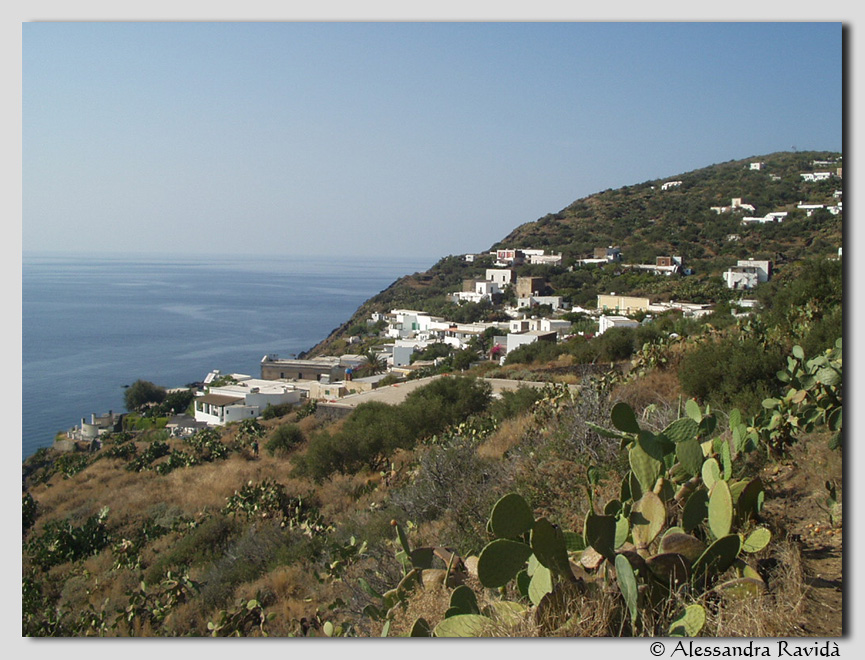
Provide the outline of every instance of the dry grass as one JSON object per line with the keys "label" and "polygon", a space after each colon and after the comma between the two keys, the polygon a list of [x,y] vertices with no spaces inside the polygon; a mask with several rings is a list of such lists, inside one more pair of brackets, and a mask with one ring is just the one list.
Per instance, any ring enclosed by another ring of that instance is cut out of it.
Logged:
{"label": "dry grass", "polygon": [[678,377],[675,371],[670,369],[664,370],[655,369],[644,376],[614,389],[611,396],[612,400],[619,400],[629,404],[638,414],[651,404],[666,406],[684,396],[681,390]]}
{"label": "dry grass", "polygon": [[805,610],[808,587],[799,549],[793,542],[786,540],[779,543],[774,550],[778,565],[772,576],[767,593],[759,597],[740,599],[724,599],[716,610],[710,608],[706,626],[703,633],[718,637],[778,637],[801,636],[803,632],[800,622]]}
{"label": "dry grass", "polygon": [[531,415],[522,415],[517,417],[506,420],[500,424],[499,428],[478,446],[477,453],[481,458],[502,459],[506,452],[518,444],[533,425],[533,419]]}

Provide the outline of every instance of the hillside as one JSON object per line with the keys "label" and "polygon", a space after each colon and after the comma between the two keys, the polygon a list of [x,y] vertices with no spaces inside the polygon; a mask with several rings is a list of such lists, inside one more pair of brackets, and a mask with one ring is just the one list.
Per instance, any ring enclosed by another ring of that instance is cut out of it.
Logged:
{"label": "hillside", "polygon": [[[627,263],[654,263],[657,256],[680,256],[694,274],[685,278],[639,278],[630,283],[617,272],[614,288],[621,294],[686,299],[702,302],[715,302],[722,272],[742,258],[769,259],[781,270],[786,263],[807,258],[823,258],[836,255],[843,239],[842,218],[823,209],[808,215],[798,204],[838,204],[834,193],[842,188],[842,178],[813,182],[804,180],[801,174],[817,171],[836,171],[842,164],[842,155],[830,152],[781,152],[728,162],[615,190],[608,190],[577,200],[559,212],[522,225],[491,245],[490,249],[534,248],[564,255],[562,267],[522,265],[516,274],[546,277],[551,295],[563,295],[568,302],[593,307],[596,294],[611,291],[612,280],[596,267],[574,267],[575,260],[591,256],[595,247],[618,246]],[[365,321],[372,312],[385,312],[397,307],[456,317],[456,305],[445,301],[445,295],[460,290],[463,279],[484,278],[484,269],[492,267],[493,259],[487,254],[468,264],[461,256],[446,256],[426,272],[407,275],[361,305],[354,315],[306,354],[319,355],[345,347],[334,342],[345,337],[349,328]],[[782,223],[742,225],[743,216],[761,216],[775,212],[788,212]],[[711,208],[729,206],[735,197],[754,207],[754,211],[717,213]],[[681,181],[681,185],[662,190],[663,183]],[[838,161],[830,166],[814,165],[814,161]],[[760,170],[751,170],[751,163],[763,163]]]}
{"label": "hillside", "polygon": [[[782,224],[741,228],[734,257],[786,254],[777,275],[752,291],[761,307],[734,317],[718,270],[730,262],[726,242],[696,255],[699,237],[683,241],[671,229],[650,252],[672,247],[702,265],[693,276],[628,273],[617,264],[583,267],[523,266],[525,273],[542,268],[549,288],[588,303],[598,291],[615,290],[716,301],[715,312],[697,319],[671,309],[645,324],[524,346],[509,353],[504,364],[487,358],[483,339],[447,356],[437,375],[392,404],[368,401],[338,420],[323,402],[267,409],[263,417],[174,438],[156,406],[142,405],[133,427],[101,436],[101,446],[67,453],[42,448],[22,465],[22,634],[27,637],[227,636],[776,637],[841,636],[843,631],[843,263],[836,255],[841,238],[841,216],[802,212],[772,196],[756,212],[791,208]],[[672,223],[677,211],[659,212],[658,181],[580,199],[558,218],[523,225],[506,242],[549,240],[572,261],[597,241],[635,250],[641,238],[611,236],[617,218],[636,227],[650,208],[656,222]],[[406,306],[487,319],[502,313],[495,305],[450,304],[444,296],[492,261],[450,256],[428,271],[406,276],[370,300],[312,352],[340,352],[350,335],[363,339],[352,350],[388,341],[365,322],[371,312]],[[780,154],[718,166],[681,176],[680,210],[730,179],[764,174],[744,167],[753,160],[790,164],[783,175],[797,197],[803,154]],[[534,383],[493,396],[492,378]],[[723,216],[713,213],[681,228],[699,234]],[[593,209],[591,239],[583,239],[584,207]],[[835,186],[825,186],[807,201],[831,199]],[[738,251],[747,240],[766,250],[748,256]],[[721,203],[741,182],[718,192]],[[387,392],[408,390],[399,382]]]}

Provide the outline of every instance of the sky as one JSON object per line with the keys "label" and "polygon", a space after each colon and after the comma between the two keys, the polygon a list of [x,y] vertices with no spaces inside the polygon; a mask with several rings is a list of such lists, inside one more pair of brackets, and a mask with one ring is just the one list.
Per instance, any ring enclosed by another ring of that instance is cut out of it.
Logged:
{"label": "sky", "polygon": [[680,23],[612,22],[37,22],[22,24],[22,243],[24,251],[105,252],[129,251],[187,254],[292,254],[429,257],[484,251],[518,226],[554,212],[587,195],[732,160],[784,150],[842,150],[842,27],[840,22],[722,22]]}
{"label": "sky", "polygon": [[[385,256],[391,254],[429,258],[485,250],[510,231],[595,192],[669,176],[721,162],[790,149],[842,150],[854,133],[853,75],[864,49],[854,48],[858,14],[848,0],[825,0],[815,4],[743,0],[709,3],[678,1],[588,3],[427,0],[320,0],[314,3],[246,0],[242,3],[141,0],[11,0],[0,6],[4,117],[4,309],[21,314],[21,251],[190,254],[243,253]],[[21,370],[21,317],[4,327],[3,372]],[[610,647],[610,640],[580,640],[579,649],[650,657],[643,642]],[[21,654],[41,659],[54,653],[20,637],[14,617],[6,617],[8,640],[20,639]],[[841,23],[846,25],[846,121],[842,124]],[[21,389],[10,378],[3,387],[7,408],[21,407]],[[5,500],[16,496],[17,466],[8,461]],[[848,297],[855,297],[859,263],[848,258]],[[491,642],[497,654],[516,657],[526,646]],[[862,636],[852,629],[839,643],[846,658]],[[95,658],[117,651],[78,639]],[[15,570],[4,572],[8,592],[20,588]],[[235,646],[208,650],[213,657],[235,657]],[[383,646],[370,641],[359,651],[378,658]],[[861,570],[845,593],[863,593]],[[15,548],[3,552],[8,566],[21,559]],[[848,188],[856,187],[858,168],[848,168]],[[431,658],[439,651],[426,646],[412,653]],[[207,24],[134,22],[145,21],[221,21]],[[124,651],[143,658],[150,650],[138,646]],[[851,415],[849,437],[857,437],[858,420]],[[858,318],[861,305],[850,304],[848,319]],[[851,480],[844,497],[857,497]],[[849,222],[845,243],[856,237]]]}

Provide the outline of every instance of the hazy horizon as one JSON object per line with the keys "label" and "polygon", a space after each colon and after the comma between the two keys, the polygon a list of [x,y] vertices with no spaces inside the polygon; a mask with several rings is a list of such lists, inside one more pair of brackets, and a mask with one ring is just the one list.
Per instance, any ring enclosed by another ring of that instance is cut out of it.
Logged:
{"label": "hazy horizon", "polygon": [[591,194],[726,162],[779,151],[842,151],[842,27],[840,23],[481,23],[36,22],[23,24],[23,247],[24,251],[272,254],[299,252],[325,256],[397,254],[430,259],[485,250],[512,230]]}

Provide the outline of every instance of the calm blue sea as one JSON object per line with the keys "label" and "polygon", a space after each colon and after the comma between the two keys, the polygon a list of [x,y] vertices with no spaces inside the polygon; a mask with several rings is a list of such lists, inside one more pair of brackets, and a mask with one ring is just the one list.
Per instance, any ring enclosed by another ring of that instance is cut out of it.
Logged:
{"label": "calm blue sea", "polygon": [[259,361],[265,354],[276,353],[284,357],[309,349],[349,318],[359,305],[403,275],[427,269],[435,260],[384,260],[344,258],[278,257],[168,258],[164,257],[77,257],[25,254],[22,260],[22,459],[51,444],[56,433],[73,427],[92,413],[123,412],[123,387],[141,378],[169,388],[201,380],[213,369],[259,376]]}

